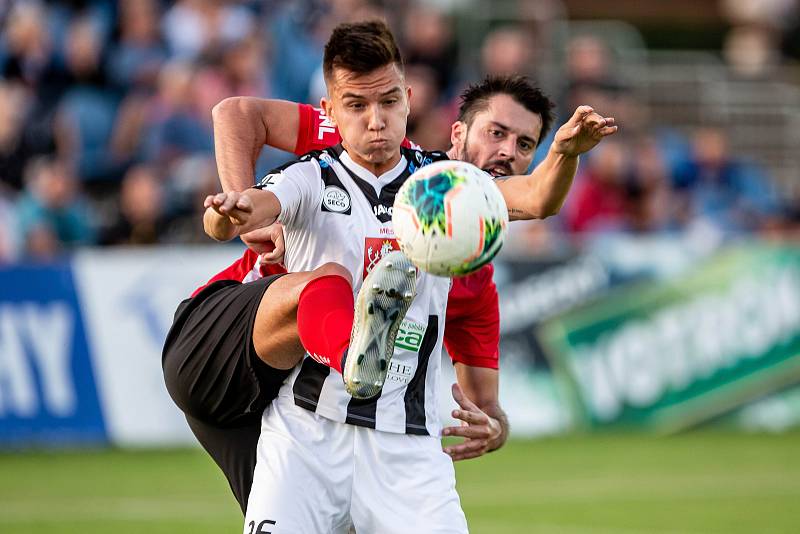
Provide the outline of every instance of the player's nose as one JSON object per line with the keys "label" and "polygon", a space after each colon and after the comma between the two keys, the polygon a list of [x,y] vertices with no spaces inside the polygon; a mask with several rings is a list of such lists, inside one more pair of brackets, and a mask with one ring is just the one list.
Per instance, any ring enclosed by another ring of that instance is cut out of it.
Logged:
{"label": "player's nose", "polygon": [[380,106],[374,105],[370,107],[368,128],[373,131],[377,131],[381,130],[385,128],[385,120],[381,111]]}
{"label": "player's nose", "polygon": [[515,158],[516,146],[516,140],[511,136],[507,136],[507,138],[500,144],[498,152],[501,158],[507,160],[511,161]]}

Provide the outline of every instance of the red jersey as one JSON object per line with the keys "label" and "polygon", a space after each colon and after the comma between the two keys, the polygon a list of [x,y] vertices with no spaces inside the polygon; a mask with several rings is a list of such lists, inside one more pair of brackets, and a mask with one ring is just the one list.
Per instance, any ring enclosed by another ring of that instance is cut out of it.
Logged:
{"label": "red jersey", "polygon": [[[444,342],[452,361],[475,367],[498,369],[499,349],[499,304],[497,290],[493,280],[493,266],[488,264],[476,272],[464,277],[454,278],[448,297],[445,323]],[[321,110],[305,104],[298,104],[300,117],[297,143],[294,152],[298,156],[314,150],[320,150],[338,144],[341,140],[338,131]],[[248,249],[239,260],[212,278],[208,283],[221,280],[251,281],[267,275],[285,272],[282,267],[275,265],[263,265],[258,261],[259,255]],[[418,148],[410,141],[404,138],[403,147]]]}

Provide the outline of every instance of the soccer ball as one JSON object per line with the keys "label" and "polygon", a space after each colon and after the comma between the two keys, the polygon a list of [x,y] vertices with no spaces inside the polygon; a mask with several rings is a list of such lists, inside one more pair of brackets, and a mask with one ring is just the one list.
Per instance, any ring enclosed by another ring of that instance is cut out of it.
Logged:
{"label": "soccer ball", "polygon": [[393,224],[396,237],[401,249],[418,268],[435,275],[452,277],[463,276],[475,271],[492,260],[503,244],[508,221],[507,207],[501,193],[489,175],[468,162],[450,160],[437,162],[423,167],[408,178],[396,195],[393,210]]}

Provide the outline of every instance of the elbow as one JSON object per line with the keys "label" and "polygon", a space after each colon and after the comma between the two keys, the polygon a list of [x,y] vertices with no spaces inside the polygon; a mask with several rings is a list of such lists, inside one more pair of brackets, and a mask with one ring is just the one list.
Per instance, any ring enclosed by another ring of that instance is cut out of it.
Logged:
{"label": "elbow", "polygon": [[243,115],[249,104],[250,97],[236,96],[231,97],[227,97],[212,107],[212,119],[215,124],[220,121]]}
{"label": "elbow", "polygon": [[529,204],[529,212],[532,219],[545,219],[554,215],[558,215],[563,205],[563,202],[538,202],[534,198]]}
{"label": "elbow", "polygon": [[541,219],[545,219],[549,217],[554,216],[559,214],[563,204],[559,204],[555,204],[551,206],[547,206],[544,210],[543,208]]}

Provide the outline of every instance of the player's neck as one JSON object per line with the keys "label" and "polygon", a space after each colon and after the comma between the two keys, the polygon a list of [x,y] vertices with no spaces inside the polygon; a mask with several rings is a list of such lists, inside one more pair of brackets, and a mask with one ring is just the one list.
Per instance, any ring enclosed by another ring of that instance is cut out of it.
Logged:
{"label": "player's neck", "polygon": [[352,161],[356,164],[378,177],[391,170],[398,164],[402,156],[399,150],[389,159],[383,162],[377,163],[366,160],[358,155],[355,151],[349,151],[347,145],[343,143],[342,146]]}

